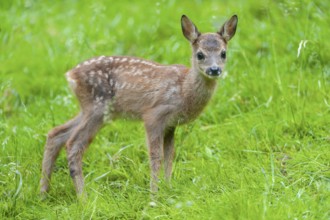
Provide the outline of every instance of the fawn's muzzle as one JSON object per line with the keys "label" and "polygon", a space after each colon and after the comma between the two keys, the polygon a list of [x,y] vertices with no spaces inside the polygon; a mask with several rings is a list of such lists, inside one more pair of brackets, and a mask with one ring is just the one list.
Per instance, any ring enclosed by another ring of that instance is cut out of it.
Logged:
{"label": "fawn's muzzle", "polygon": [[210,76],[220,76],[222,72],[221,68],[217,66],[213,66],[211,67],[206,70],[206,74]]}

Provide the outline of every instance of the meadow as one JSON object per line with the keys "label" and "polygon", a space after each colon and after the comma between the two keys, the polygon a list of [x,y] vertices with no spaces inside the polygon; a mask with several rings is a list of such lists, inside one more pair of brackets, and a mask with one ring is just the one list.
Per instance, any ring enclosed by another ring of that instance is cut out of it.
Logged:
{"label": "meadow", "polygon": [[[262,1],[253,0],[219,1],[184,0],[134,1],[108,1],[66,0],[52,1],[30,0],[0,0],[0,219],[330,219],[330,32],[329,1],[290,0]],[[182,13],[190,17],[202,32],[215,32],[233,13],[239,17],[237,33],[229,43],[225,78],[220,80],[215,95],[199,118],[190,124],[179,127],[176,132],[176,153],[171,187],[161,180],[156,207],[150,207],[149,176],[149,163],[143,123],[125,120],[118,120],[103,128],[98,134],[84,156],[83,167],[88,198],[83,204],[77,200],[63,150],[57,161],[48,198],[43,201],[39,195],[39,184],[43,151],[47,132],[53,127],[63,123],[79,111],[78,103],[69,88],[63,73],[87,58],[102,55],[133,55],[166,64],[178,63],[190,65],[191,47],[182,34],[180,20]]]}

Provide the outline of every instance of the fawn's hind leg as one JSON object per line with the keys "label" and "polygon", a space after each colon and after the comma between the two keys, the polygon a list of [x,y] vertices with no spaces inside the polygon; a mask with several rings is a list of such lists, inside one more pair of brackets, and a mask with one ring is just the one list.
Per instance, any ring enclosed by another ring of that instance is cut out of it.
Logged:
{"label": "fawn's hind leg", "polygon": [[100,109],[96,111],[88,111],[84,114],[83,118],[71,136],[67,143],[67,155],[70,173],[74,183],[76,191],[78,195],[82,195],[83,193],[84,182],[82,170],[82,159],[84,150],[86,149],[99,129],[100,129],[103,123],[103,119],[104,113]]}
{"label": "fawn's hind leg", "polygon": [[77,116],[66,123],[60,126],[53,128],[48,134],[47,141],[45,147],[42,165],[42,177],[40,183],[41,187],[40,189],[41,193],[46,193],[49,189],[49,184],[54,164],[62,147],[67,141],[72,134],[74,129],[79,123],[81,119],[81,115]]}

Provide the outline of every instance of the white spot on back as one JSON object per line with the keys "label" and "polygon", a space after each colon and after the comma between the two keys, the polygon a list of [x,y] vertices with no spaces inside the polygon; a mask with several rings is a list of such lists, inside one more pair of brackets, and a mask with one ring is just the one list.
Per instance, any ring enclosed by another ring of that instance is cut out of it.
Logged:
{"label": "white spot on back", "polygon": [[103,55],[101,56],[96,60],[102,61],[100,60],[102,60],[106,57]]}
{"label": "white spot on back", "polygon": [[135,58],[134,60],[133,58],[129,60],[129,63],[136,63],[140,61],[136,59]]}
{"label": "white spot on back", "polygon": [[133,74],[134,76],[138,76],[142,75],[142,71],[139,69],[138,69],[134,71]]}
{"label": "white spot on back", "polygon": [[149,65],[150,66],[154,66],[152,67],[156,66],[156,65],[150,62],[144,60],[140,62],[142,63],[141,64]]}
{"label": "white spot on back", "polygon": [[145,68],[141,70],[145,73],[152,71],[151,70],[153,69],[149,68]]}
{"label": "white spot on back", "polygon": [[98,75],[102,76],[103,72],[100,70],[97,71]]}

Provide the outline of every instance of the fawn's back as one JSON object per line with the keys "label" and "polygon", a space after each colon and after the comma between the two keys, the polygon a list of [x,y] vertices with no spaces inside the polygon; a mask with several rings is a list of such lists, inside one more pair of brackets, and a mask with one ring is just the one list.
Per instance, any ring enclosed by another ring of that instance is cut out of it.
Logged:
{"label": "fawn's back", "polygon": [[83,108],[97,108],[106,103],[105,110],[107,113],[106,117],[113,119],[122,116],[142,119],[143,113],[159,105],[169,105],[178,106],[182,105],[182,82],[189,70],[189,69],[181,65],[161,65],[157,63],[133,57],[109,56],[100,56],[86,61],[80,64],[66,74],[68,81],[69,81]]}

